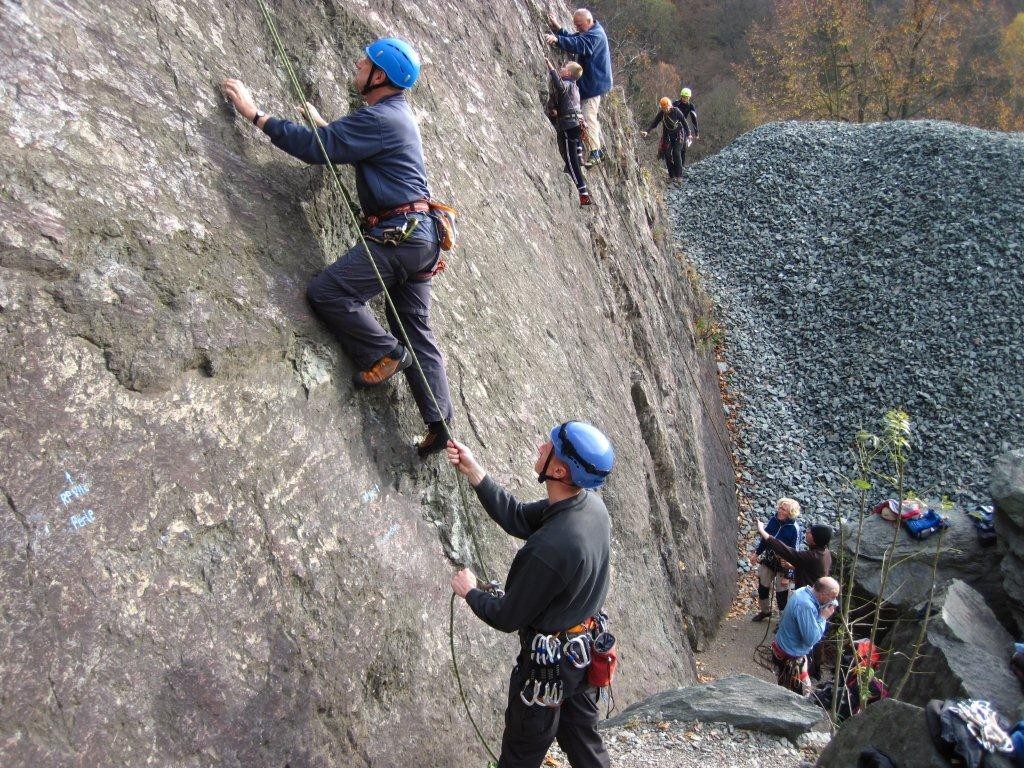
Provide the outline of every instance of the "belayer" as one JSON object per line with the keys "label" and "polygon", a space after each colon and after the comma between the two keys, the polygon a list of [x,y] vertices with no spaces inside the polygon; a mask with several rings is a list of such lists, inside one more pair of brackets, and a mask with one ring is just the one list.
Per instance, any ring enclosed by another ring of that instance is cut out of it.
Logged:
{"label": "belayer", "polygon": [[662,126],[662,134],[658,157],[664,157],[670,179],[682,178],[683,162],[686,145],[690,135],[689,130],[685,116],[679,108],[673,105],[669,98],[663,96],[659,101],[659,111],[646,130],[641,132],[641,136],[645,138],[656,128],[659,122]]}
{"label": "belayer", "polygon": [[582,152],[583,115],[580,106],[580,96],[577,82],[583,74],[583,66],[571,60],[557,70],[552,62],[546,58],[549,83],[549,96],[546,107],[547,116],[556,129],[558,150],[564,162],[563,172],[567,173],[577,188],[580,206],[592,205],[592,202],[582,170]]}
{"label": "belayer", "polygon": [[[358,388],[378,387],[403,370],[428,430],[416,449],[421,457],[444,449],[446,433],[443,422],[450,422],[453,415],[449,384],[442,357],[429,324],[431,278],[438,271],[444,224],[434,215],[419,131],[405,95],[420,75],[420,58],[409,44],[397,38],[381,38],[369,45],[355,64],[353,81],[367,105],[327,124],[307,103],[330,162],[354,165],[358,200],[364,214],[362,226],[370,253],[397,310],[397,317],[388,307],[389,334],[369,310],[366,303],[383,290],[366,250],[360,242],[322,271],[307,286],[307,298],[316,315],[330,328],[358,369],[352,380]],[[325,159],[312,129],[285,119],[273,117],[258,109],[248,88],[238,79],[226,79],[221,86],[239,114],[265,132],[275,146],[308,163],[323,164]],[[395,336],[403,325],[424,373],[408,369],[413,361],[410,352]]]}
{"label": "belayer", "polygon": [[601,497],[592,492],[604,483],[614,464],[614,450],[604,434],[588,423],[570,421],[553,427],[549,439],[539,447],[534,469],[547,489],[545,500],[521,503],[492,479],[463,444],[449,440],[446,457],[469,480],[488,515],[510,535],[526,540],[515,556],[506,579],[504,595],[499,596],[478,588],[476,577],[468,568],[457,572],[451,586],[481,620],[499,631],[519,633],[520,651],[510,679],[499,768],[537,768],[555,738],[574,768],[607,768],[610,759],[596,729],[601,680],[593,674],[605,661],[600,655],[606,648],[605,616],[600,612],[609,588],[611,521]]}

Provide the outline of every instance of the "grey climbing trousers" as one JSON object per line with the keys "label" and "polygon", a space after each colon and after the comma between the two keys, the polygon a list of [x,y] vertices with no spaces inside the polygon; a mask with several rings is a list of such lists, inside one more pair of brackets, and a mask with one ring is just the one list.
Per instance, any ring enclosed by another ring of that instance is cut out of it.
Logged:
{"label": "grey climbing trousers", "polygon": [[[361,243],[357,244],[313,279],[307,288],[307,298],[315,313],[332,331],[347,354],[361,371],[393,351],[400,342],[399,319],[407,332],[410,344],[422,367],[426,382],[414,365],[404,372],[424,422],[428,423],[452,419],[453,413],[449,384],[443,358],[429,324],[431,279],[417,276],[431,270],[439,259],[439,250],[432,218],[421,216],[420,230],[416,237],[398,245],[387,245],[368,240],[368,245],[397,311],[397,318],[389,307],[386,311],[391,332],[386,331],[367,306],[367,302],[382,292],[381,285]],[[385,226],[403,223],[404,217],[398,221],[385,221],[368,234],[378,233]],[[436,408],[427,389],[428,384],[437,402]]]}

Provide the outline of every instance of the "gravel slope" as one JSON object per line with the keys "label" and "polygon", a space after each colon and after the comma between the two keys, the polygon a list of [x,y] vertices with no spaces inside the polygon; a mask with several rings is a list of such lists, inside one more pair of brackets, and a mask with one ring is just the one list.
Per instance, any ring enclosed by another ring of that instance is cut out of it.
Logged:
{"label": "gravel slope", "polygon": [[832,495],[845,497],[843,478],[849,467],[847,445],[861,425],[874,431],[885,409],[901,405],[911,414],[916,436],[909,482],[922,493],[946,493],[962,504],[983,501],[992,457],[1024,435],[1024,135],[987,132],[950,123],[908,122],[861,126],[827,123],[775,123],[751,131],[715,156],[687,170],[686,183],[668,190],[678,241],[714,295],[724,321],[730,385],[740,395],[743,478],[760,514],[767,514],[781,494],[799,498],[810,517],[831,518],[841,510]]}

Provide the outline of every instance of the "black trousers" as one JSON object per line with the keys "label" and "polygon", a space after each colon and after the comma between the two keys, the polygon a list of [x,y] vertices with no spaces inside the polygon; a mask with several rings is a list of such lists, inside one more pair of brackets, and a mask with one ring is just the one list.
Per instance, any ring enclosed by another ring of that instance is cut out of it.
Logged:
{"label": "black trousers", "polygon": [[581,130],[579,126],[557,131],[557,140],[559,152],[566,166],[569,170],[569,175],[580,194],[587,193],[587,184],[582,170],[580,158],[582,153]]}
{"label": "black trousers", "polygon": [[[397,318],[388,307],[386,313],[392,332],[386,331],[367,306],[368,301],[382,292],[381,285],[361,244],[357,244],[314,278],[307,288],[307,298],[316,315],[330,328],[347,354],[360,369],[366,369],[396,348],[399,317],[406,331],[439,407],[434,407],[423,378],[413,365],[404,372],[425,423],[451,419],[453,415],[449,384],[442,356],[429,323],[430,294],[431,280],[415,277],[419,273],[431,270],[438,261],[439,250],[432,220],[420,214],[421,226],[432,239],[411,240],[395,246],[381,244],[371,240],[367,243],[396,308]],[[401,225],[404,220],[385,222]]]}
{"label": "black trousers", "polygon": [[669,177],[672,178],[678,178],[682,177],[686,146],[684,137],[673,138],[669,136],[668,145],[665,154],[665,159]]}
{"label": "black trousers", "polygon": [[499,768],[539,768],[552,742],[556,740],[567,756],[573,768],[609,768],[610,759],[596,728],[599,716],[598,704],[599,690],[586,683],[586,669],[577,669],[564,658],[561,663],[560,672],[564,688],[564,698],[560,707],[526,706],[519,697],[526,675],[527,657],[522,653],[510,677],[508,703],[505,715],[505,729],[502,740]]}

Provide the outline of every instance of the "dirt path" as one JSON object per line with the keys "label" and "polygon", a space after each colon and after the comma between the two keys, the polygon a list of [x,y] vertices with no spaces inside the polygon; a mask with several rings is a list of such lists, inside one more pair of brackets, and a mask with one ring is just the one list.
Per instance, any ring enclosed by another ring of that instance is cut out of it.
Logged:
{"label": "dirt path", "polygon": [[[723,619],[719,632],[706,651],[694,655],[701,681],[705,682],[735,674],[744,673],[770,681],[774,680],[773,675],[753,661],[754,648],[765,640],[766,623],[755,623],[750,620],[758,608],[754,596],[756,592],[756,577],[751,573],[738,576],[737,595],[727,616]],[[771,639],[771,632],[777,624],[773,621],[768,633],[767,642]]]}

